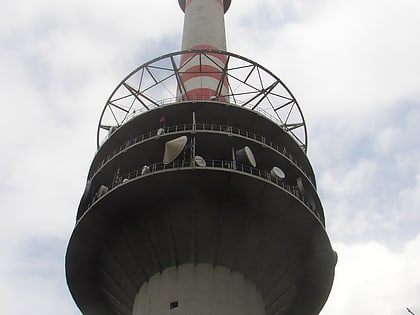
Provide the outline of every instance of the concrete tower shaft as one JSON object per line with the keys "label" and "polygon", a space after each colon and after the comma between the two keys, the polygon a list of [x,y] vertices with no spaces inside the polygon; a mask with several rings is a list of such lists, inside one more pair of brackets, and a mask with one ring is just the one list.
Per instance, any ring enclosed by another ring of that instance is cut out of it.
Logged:
{"label": "concrete tower shaft", "polygon": [[[181,7],[185,13],[182,46],[182,50],[207,50],[226,51],[226,41],[224,17],[224,13],[230,5],[230,1],[216,0],[188,0],[179,2]],[[182,83],[178,90],[178,96],[183,100],[203,100],[216,99],[220,101],[227,102],[227,97],[229,90],[228,81],[224,79],[222,85],[219,84],[221,78],[227,61],[224,55],[215,55],[204,64],[191,55],[186,54],[181,57],[180,66],[182,70],[181,79]],[[201,70],[199,67],[205,67]]]}
{"label": "concrete tower shaft", "polygon": [[226,51],[226,42],[224,16],[224,6],[221,0],[187,0],[185,6],[185,11],[182,45],[182,50],[199,49],[210,49]]}

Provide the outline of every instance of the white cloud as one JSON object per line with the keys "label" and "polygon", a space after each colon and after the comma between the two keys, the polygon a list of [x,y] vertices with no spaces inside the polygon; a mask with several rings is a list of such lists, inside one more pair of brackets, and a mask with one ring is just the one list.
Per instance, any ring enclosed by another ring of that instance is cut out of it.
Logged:
{"label": "white cloud", "polygon": [[420,276],[418,272],[418,262],[420,258],[420,233],[416,238],[408,242],[397,252],[391,252],[385,245],[375,242],[349,244],[341,243],[334,244],[339,256],[334,285],[330,298],[321,314],[325,315],[334,314],[381,314],[385,315],[404,314],[407,306],[416,313],[420,312],[420,303],[418,297],[420,293]]}
{"label": "white cloud", "polygon": [[358,129],[354,132],[340,125],[334,124],[322,127],[316,131],[315,143],[311,143],[312,152],[315,157],[315,169],[319,173],[318,180],[321,196],[324,200],[324,204],[329,230],[334,240],[355,240],[370,239],[387,241],[390,246],[398,246],[399,242],[409,239],[417,235],[420,216],[418,212],[419,206],[416,201],[418,182],[416,178],[420,171],[420,149],[417,138],[413,136],[417,131],[417,123],[420,113],[417,106],[400,106],[393,110],[388,110],[381,113],[368,125],[357,123]]}
{"label": "white cloud", "polygon": [[[420,44],[416,25],[420,11],[419,3],[409,0],[398,2],[373,0],[367,1],[317,1],[321,6],[313,8],[312,1],[297,1],[300,5],[292,5],[291,12],[298,16],[297,22],[293,15],[287,23],[280,23],[256,30],[249,35],[235,37],[235,35],[248,33],[246,13],[238,18],[233,18],[230,39],[230,47],[235,46],[235,50],[244,51],[251,58],[255,56],[260,63],[267,66],[283,79],[289,86],[303,105],[305,114],[316,120],[325,119],[358,120],[401,102],[419,97],[418,83],[420,78],[420,61],[417,57],[420,52]],[[270,22],[283,21],[282,11],[271,10]],[[264,23],[265,17],[253,15],[255,19]],[[297,6],[302,10],[295,10]]]}
{"label": "white cloud", "polygon": [[2,313],[9,314],[64,314],[71,315],[80,314],[72,301],[67,291],[64,278],[63,268],[62,241],[53,238],[36,241],[36,236],[31,239],[27,239],[24,241],[18,241],[8,240],[9,246],[4,246],[1,242],[2,254],[2,259],[0,263],[0,277],[2,280],[0,287],[0,293],[2,297]]}

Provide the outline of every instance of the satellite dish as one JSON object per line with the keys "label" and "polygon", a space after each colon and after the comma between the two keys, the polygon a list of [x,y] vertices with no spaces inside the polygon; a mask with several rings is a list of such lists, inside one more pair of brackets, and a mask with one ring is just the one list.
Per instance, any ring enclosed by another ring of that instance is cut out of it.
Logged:
{"label": "satellite dish", "polygon": [[150,167],[146,165],[145,164],[142,168],[141,173],[141,175],[144,175],[149,173],[150,171]]}
{"label": "satellite dish", "polygon": [[278,167],[273,167],[270,172],[271,176],[279,180],[283,180],[286,177],[284,171]]}
{"label": "satellite dish", "polygon": [[163,161],[164,164],[168,164],[175,160],[180,154],[183,150],[184,149],[187,142],[187,138],[186,136],[182,136],[175,139],[169,141],[165,143],[165,150],[164,154]]}
{"label": "satellite dish", "polygon": [[160,128],[157,130],[157,134],[158,136],[164,134],[165,132],[164,128]]}
{"label": "satellite dish", "polygon": [[205,167],[206,165],[206,163],[203,157],[197,155],[196,157],[195,155],[194,161],[195,165],[201,167]]}
{"label": "satellite dish", "polygon": [[90,194],[91,184],[91,180],[87,180],[85,188],[79,205],[79,211],[83,206],[84,208],[85,204],[88,200]]}
{"label": "satellite dish", "polygon": [[297,185],[301,196],[307,198],[309,202],[311,208],[314,210],[316,209],[316,204],[311,192],[309,188],[308,189],[304,186],[306,186],[303,181],[302,178],[299,177],[297,180]]}
{"label": "satellite dish", "polygon": [[99,189],[98,190],[97,194],[97,198],[99,198],[106,194],[108,191],[108,187],[104,185],[101,185]]}
{"label": "satellite dish", "polygon": [[302,178],[299,177],[297,180],[297,184],[299,192],[300,192],[301,196],[305,196],[306,194],[305,188],[304,187]]}
{"label": "satellite dish", "polygon": [[241,149],[236,151],[236,160],[241,163],[251,165],[252,167],[256,167],[256,161],[253,153],[251,149],[247,146],[245,146],[245,147]]}

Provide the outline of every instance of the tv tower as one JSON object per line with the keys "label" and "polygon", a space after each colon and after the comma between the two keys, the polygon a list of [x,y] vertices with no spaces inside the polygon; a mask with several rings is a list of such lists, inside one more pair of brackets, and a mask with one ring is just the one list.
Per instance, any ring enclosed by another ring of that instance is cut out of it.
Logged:
{"label": "tv tower", "polygon": [[98,149],[91,164],[66,256],[66,276],[71,295],[84,315],[309,315],[318,314],[326,301],[332,286],[337,255],[333,250],[326,232],[323,208],[317,193],[314,173],[306,154],[307,146],[306,125],[300,108],[295,98],[283,82],[260,64],[226,50],[224,16],[232,0],[177,0],[185,14],[182,50],[161,56],[143,64],[121,81],[107,101],[100,117],[97,136]]}

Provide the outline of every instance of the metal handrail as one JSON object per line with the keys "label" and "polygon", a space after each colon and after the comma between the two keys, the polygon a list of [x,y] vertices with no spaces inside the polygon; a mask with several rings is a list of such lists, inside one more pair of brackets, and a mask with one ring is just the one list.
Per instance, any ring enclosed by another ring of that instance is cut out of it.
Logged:
{"label": "metal handrail", "polygon": [[[235,103],[228,102],[227,105],[232,106],[238,106],[236,107],[246,108],[250,110],[261,114],[270,120],[282,127],[286,132],[291,132],[287,127],[281,120],[262,108],[256,107],[254,103],[246,103],[237,99]],[[193,102],[197,101],[208,100],[204,97],[198,97],[198,95],[194,95],[194,97],[190,100],[186,101],[181,100],[180,97],[173,97],[160,100],[156,101],[162,106],[169,105],[180,102]],[[132,111],[127,117],[127,121],[128,121],[150,110],[144,108],[142,109],[137,109]],[[151,109],[159,107],[155,105],[151,104]],[[210,101],[215,102],[215,99]]]}
{"label": "metal handrail", "polygon": [[140,169],[134,170],[121,175],[116,175],[111,183],[107,185],[103,185],[106,189],[102,191],[102,194],[98,196],[98,193],[93,193],[94,187],[90,193],[91,198],[84,213],[97,201],[110,192],[129,181],[143,177],[172,170],[212,169],[226,170],[240,173],[244,173],[267,181],[286,191],[302,202],[320,221],[323,225],[323,223],[320,219],[320,215],[307,199],[300,193],[298,187],[289,185],[283,181],[271,176],[270,172],[238,163],[234,161],[218,160],[205,159],[205,166],[197,166],[193,160],[180,160],[172,162],[168,164],[160,163],[156,163],[144,166]]}
{"label": "metal handrail", "polygon": [[220,133],[236,135],[255,141],[264,146],[269,147],[284,157],[292,163],[303,173],[310,183],[314,186],[311,176],[297,163],[292,154],[288,152],[284,146],[280,147],[264,137],[251,132],[246,131],[233,126],[201,123],[196,123],[195,125],[189,124],[176,125],[163,128],[155,129],[144,134],[128,140],[105,157],[97,167],[91,178],[93,178],[102,168],[109,161],[117,155],[129,148],[129,147],[142,142],[160,136],[191,131],[221,132]]}

